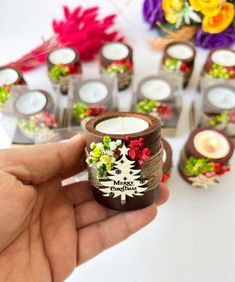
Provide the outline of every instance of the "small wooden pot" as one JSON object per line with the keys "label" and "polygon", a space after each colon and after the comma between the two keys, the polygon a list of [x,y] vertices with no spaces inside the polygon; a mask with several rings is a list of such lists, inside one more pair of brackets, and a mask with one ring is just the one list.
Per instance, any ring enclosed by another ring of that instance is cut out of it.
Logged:
{"label": "small wooden pot", "polygon": [[[52,51],[48,54],[47,59],[47,65],[48,69],[49,77],[52,82],[53,83],[58,84],[60,85],[60,89],[62,94],[66,95],[68,94],[68,90],[69,78],[71,75],[78,75],[82,73],[82,69],[81,65],[80,56],[76,49],[69,47],[65,47],[67,48],[59,48]],[[59,52],[63,52],[63,50],[67,50],[72,55],[71,60],[67,59],[61,59],[55,56]],[[60,69],[58,68],[62,68],[66,71],[64,73],[57,76],[53,75],[56,71],[56,69]]]}
{"label": "small wooden pot", "polygon": [[[223,48],[218,48],[213,50],[212,49],[208,55],[206,62],[203,67],[202,71],[202,75],[211,78],[228,80],[229,79],[235,79],[235,62],[234,64],[235,58],[235,51],[231,49]],[[230,55],[232,59],[228,59],[227,58],[226,63],[222,61],[226,58],[221,59],[219,54],[226,54],[230,54]]]}
{"label": "small wooden pot", "polygon": [[[108,43],[104,45],[101,49],[100,54],[100,69],[101,73],[107,74],[115,74],[117,77],[118,90],[121,91],[126,89],[130,86],[132,78],[133,70],[133,50],[129,45],[119,42],[111,42],[113,43]],[[127,54],[123,57],[120,57],[120,59],[112,59],[111,57],[107,57],[105,54],[105,49],[110,46],[117,44],[128,50]]]}
{"label": "small wooden pot", "polygon": [[[190,44],[186,42],[177,41],[175,42],[169,43],[164,49],[164,51],[161,63],[161,69],[162,69],[168,72],[177,72],[183,75],[183,85],[185,88],[188,84],[193,71],[195,58],[196,54],[196,49]],[[190,48],[191,52],[190,56],[186,58],[182,58],[180,57],[174,56],[171,54],[169,54],[169,49],[173,47],[175,45],[183,45],[187,47],[185,48]]]}
{"label": "small wooden pot", "polygon": [[[143,208],[153,203],[159,195],[159,186],[162,175],[162,148],[160,123],[158,119],[148,115],[136,113],[131,113],[127,112],[121,113],[108,113],[91,120],[86,124],[87,146],[87,156],[93,155],[91,145],[102,142],[103,138],[108,135],[112,141],[120,140],[122,143],[119,148],[120,152],[114,163],[112,170],[108,171],[106,177],[97,180],[97,166],[92,166],[88,167],[89,175],[89,179],[92,185],[95,198],[101,204],[109,208],[117,210],[134,210]],[[132,117],[144,120],[149,124],[148,128],[139,132],[131,134],[107,134],[96,130],[96,127],[100,122],[117,117]],[[131,141],[137,142],[141,141],[147,149],[151,152],[149,158],[140,166],[137,162],[130,158],[129,152]],[[125,167],[125,169],[118,169],[121,162]],[[143,191],[139,186],[140,182],[144,186]],[[132,177],[136,179],[131,182]]]}
{"label": "small wooden pot", "polygon": [[[2,82],[1,85],[5,85],[3,84],[10,85],[25,85],[26,83],[23,77],[23,75],[19,69],[11,66],[9,66],[4,67],[0,67],[0,81]],[[2,79],[3,81],[1,81],[1,73],[3,73],[4,72],[6,76],[6,71],[7,72],[9,72],[9,74],[7,76],[9,77],[8,80],[7,77],[4,83],[4,78]],[[10,78],[9,76],[10,75],[14,76],[12,77],[14,78]]]}

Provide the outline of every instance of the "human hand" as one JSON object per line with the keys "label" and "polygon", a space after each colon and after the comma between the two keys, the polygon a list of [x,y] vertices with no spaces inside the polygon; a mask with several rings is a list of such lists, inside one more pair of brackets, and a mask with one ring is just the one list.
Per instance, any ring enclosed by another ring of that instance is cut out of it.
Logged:
{"label": "human hand", "polygon": [[85,158],[84,154],[85,140],[82,135],[77,135],[68,142],[26,147],[17,149],[0,150],[0,238],[0,281],[19,282],[36,282],[63,281],[73,271],[76,266],[81,264],[95,256],[104,250],[120,242],[149,223],[156,215],[158,205],[166,201],[168,197],[168,191],[166,186],[162,184],[160,188],[160,196],[156,203],[141,210],[126,212],[113,211],[99,205],[94,199],[91,187],[87,181],[73,184],[62,187],[61,181],[74,175],[85,168]]}

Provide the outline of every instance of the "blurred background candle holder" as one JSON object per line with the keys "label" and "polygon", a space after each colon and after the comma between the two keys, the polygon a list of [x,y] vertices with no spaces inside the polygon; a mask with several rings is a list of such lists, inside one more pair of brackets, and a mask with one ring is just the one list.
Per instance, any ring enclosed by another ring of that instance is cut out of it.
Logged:
{"label": "blurred background candle holder", "polygon": [[98,74],[93,75],[87,75],[75,76],[71,77],[69,89],[68,106],[68,111],[67,115],[68,119],[68,126],[72,127],[75,126],[80,126],[84,128],[87,121],[101,114],[117,110],[117,84],[116,77],[112,75]]}
{"label": "blurred background candle holder", "polygon": [[170,73],[164,74],[160,73],[159,75],[151,74],[146,76],[142,75],[137,75],[133,78],[132,93],[132,97],[131,110],[137,112],[149,114],[158,117],[161,121],[162,131],[162,135],[166,137],[174,136],[177,132],[178,124],[181,114],[182,108],[182,85],[183,81],[181,75],[176,73]]}

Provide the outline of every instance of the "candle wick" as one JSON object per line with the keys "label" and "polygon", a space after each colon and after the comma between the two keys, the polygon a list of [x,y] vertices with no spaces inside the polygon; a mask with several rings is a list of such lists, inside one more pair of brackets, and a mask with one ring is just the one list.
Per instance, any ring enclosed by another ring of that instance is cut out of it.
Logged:
{"label": "candle wick", "polygon": [[122,117],[119,117],[119,121],[121,126],[121,130],[122,128],[124,131],[125,128]]}

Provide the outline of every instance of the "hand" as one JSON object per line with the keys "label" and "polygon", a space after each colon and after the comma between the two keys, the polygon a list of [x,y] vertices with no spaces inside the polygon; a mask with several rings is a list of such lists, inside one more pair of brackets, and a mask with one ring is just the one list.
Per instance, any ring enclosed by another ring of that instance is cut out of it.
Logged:
{"label": "hand", "polygon": [[104,208],[94,200],[91,188],[88,182],[82,182],[62,187],[61,181],[75,174],[84,169],[85,165],[84,147],[86,142],[81,134],[64,143],[53,143],[45,145],[5,150],[0,150],[0,277],[0,281],[19,282],[37,282],[62,281],[73,271],[76,266],[81,264],[95,256],[104,250],[120,242],[147,224],[155,217],[157,210],[156,206],[166,201],[168,197],[168,192],[165,185],[161,185],[160,196],[157,203],[141,210],[122,213]]}

